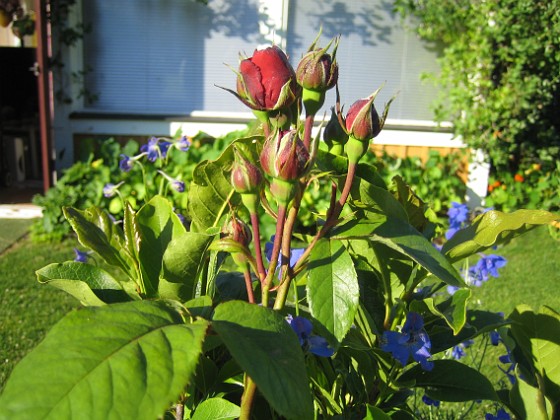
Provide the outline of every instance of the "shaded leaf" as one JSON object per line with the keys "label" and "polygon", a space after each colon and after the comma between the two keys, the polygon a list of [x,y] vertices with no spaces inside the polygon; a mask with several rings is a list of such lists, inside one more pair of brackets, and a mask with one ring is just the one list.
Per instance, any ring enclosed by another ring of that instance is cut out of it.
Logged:
{"label": "shaded leaf", "polygon": [[452,360],[435,360],[433,370],[429,371],[423,370],[419,364],[407,371],[398,378],[398,382],[405,386],[409,385],[416,387],[424,388],[427,395],[431,398],[436,400],[454,402],[460,402],[476,400],[488,400],[499,401],[498,396],[487,378],[476,370],[462,363]]}
{"label": "shaded leaf", "polygon": [[302,349],[294,331],[279,313],[260,306],[240,301],[230,301],[216,306],[212,325],[241,368],[253,379],[259,390],[276,411],[287,418],[304,419],[313,417],[313,407]]}

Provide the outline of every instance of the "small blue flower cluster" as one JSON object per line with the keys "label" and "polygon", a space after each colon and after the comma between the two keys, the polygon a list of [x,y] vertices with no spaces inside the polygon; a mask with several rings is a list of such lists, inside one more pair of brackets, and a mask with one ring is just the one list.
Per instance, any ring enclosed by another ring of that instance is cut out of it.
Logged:
{"label": "small blue flower cluster", "polygon": [[[467,285],[479,287],[492,277],[499,277],[498,269],[503,267],[507,264],[507,260],[501,256],[493,254],[488,255],[480,253],[480,258],[475,265],[471,266],[462,272],[463,277]],[[451,239],[457,231],[467,226],[469,221],[469,208],[464,204],[453,202],[448,212],[449,222],[449,228],[445,234],[446,239]],[[447,290],[452,296],[458,289],[458,287],[452,286],[448,286]],[[483,209],[483,213],[492,209],[491,208]]]}
{"label": "small blue flower cluster", "polygon": [[407,365],[410,356],[421,365],[422,369],[429,371],[433,370],[433,362],[428,360],[431,356],[430,352],[431,346],[431,342],[427,333],[424,329],[424,321],[421,315],[415,312],[408,312],[405,323],[400,332],[394,331],[385,331],[383,334],[381,349],[386,352],[391,353],[395,359],[399,361],[403,367]]}
{"label": "small blue flower cluster", "polygon": [[[191,143],[187,136],[182,136],[178,141],[172,142],[162,138],[151,137],[148,142],[140,147],[140,153],[135,156],[130,156],[123,154],[120,155],[119,168],[124,172],[128,172],[133,168],[135,164],[141,165],[140,159],[146,157],[148,161],[153,163],[160,159],[166,159],[170,148],[172,147],[184,152],[189,150]],[[159,169],[158,173],[164,177],[169,183],[172,189],[180,193],[184,192],[185,186],[183,181],[174,178]],[[104,186],[103,193],[105,197],[110,198],[119,193],[118,189],[124,182],[116,184],[109,183]]]}
{"label": "small blue flower cluster", "polygon": [[296,334],[303,349],[318,356],[325,357],[330,357],[334,354],[334,350],[329,345],[325,338],[317,335],[312,334],[313,326],[311,322],[305,317],[288,315],[286,319]]}

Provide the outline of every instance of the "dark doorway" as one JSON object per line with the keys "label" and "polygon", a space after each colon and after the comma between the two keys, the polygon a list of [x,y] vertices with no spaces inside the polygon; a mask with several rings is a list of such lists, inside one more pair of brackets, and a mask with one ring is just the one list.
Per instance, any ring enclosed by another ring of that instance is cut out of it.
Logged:
{"label": "dark doorway", "polygon": [[37,78],[33,70],[36,62],[36,49],[19,47],[0,47],[0,198],[0,203],[28,201],[33,194],[42,192],[41,141],[40,143],[38,92]]}

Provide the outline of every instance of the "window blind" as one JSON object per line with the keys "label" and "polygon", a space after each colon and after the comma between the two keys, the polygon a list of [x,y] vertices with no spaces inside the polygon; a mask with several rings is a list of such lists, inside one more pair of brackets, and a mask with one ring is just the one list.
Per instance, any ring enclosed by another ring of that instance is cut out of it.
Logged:
{"label": "window blind", "polygon": [[[339,85],[342,103],[346,105],[346,109],[356,100],[367,96],[379,87],[385,85],[376,100],[376,107],[380,112],[384,103],[397,93],[397,97],[391,106],[389,118],[400,120],[434,120],[430,105],[438,92],[430,83],[421,81],[421,73],[426,72],[438,73],[437,57],[436,52],[419,40],[411,30],[405,29],[399,17],[392,13],[392,2],[381,0],[326,1],[316,0],[290,0],[289,21],[287,39],[287,50],[293,63],[297,64],[319,32],[322,26],[323,32],[319,45],[324,47],[330,39],[338,34],[342,35],[337,55],[340,70],[339,75]],[[328,95],[322,112],[327,111],[335,104],[334,88]]]}
{"label": "window blind", "polygon": [[240,52],[251,56],[255,47],[263,41],[259,31],[259,12],[257,0],[234,2],[219,0],[210,1],[208,6],[190,0],[123,0],[117,1],[89,0],[83,2],[83,18],[85,23],[91,24],[92,30],[84,39],[84,69],[91,69],[85,77],[85,87],[100,98],[93,104],[88,106],[89,110],[124,112],[175,114],[188,113],[196,110],[213,111],[248,111],[237,98],[214,85],[235,89],[236,75],[226,64],[237,70]]}

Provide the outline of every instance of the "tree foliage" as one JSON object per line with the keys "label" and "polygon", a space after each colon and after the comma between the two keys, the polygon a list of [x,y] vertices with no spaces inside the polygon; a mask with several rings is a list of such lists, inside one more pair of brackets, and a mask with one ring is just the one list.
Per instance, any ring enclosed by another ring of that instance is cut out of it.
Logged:
{"label": "tree foliage", "polygon": [[483,149],[499,170],[516,170],[529,163],[551,161],[558,155],[560,144],[560,110],[559,106],[560,66],[560,3],[556,0],[497,0],[493,1],[447,0],[397,0],[397,9],[402,15],[418,17],[417,33],[426,40],[442,45],[441,70],[436,82],[443,87],[441,96],[436,103],[436,119],[453,121],[456,136],[462,136],[470,146]]}

